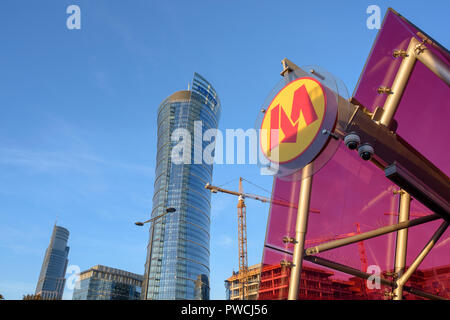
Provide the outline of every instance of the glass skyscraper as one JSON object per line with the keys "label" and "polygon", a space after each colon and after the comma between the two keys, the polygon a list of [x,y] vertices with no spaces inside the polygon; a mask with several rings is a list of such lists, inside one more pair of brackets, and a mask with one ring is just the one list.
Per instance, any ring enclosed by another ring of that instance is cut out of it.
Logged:
{"label": "glass skyscraper", "polygon": [[69,234],[68,230],[55,224],[53,230],[49,246],[46,251],[40,274],[35,293],[40,295],[43,299],[51,299],[58,300],[62,299],[65,283],[65,274],[67,269],[69,248],[67,245]]}
{"label": "glass skyscraper", "polygon": [[139,300],[141,295],[142,275],[137,274],[114,268],[98,265],[97,265],[81,273],[74,290],[72,300]]}
{"label": "glass skyscraper", "polygon": [[[207,80],[195,72],[190,90],[176,92],[164,100],[158,108],[157,121],[157,161],[155,176],[152,217],[159,217],[151,224],[143,286],[143,299],[198,299],[205,300],[209,299],[209,283],[210,271],[209,267],[210,245],[210,191],[204,188],[207,183],[211,183],[213,167],[212,163],[199,160],[198,156],[211,142],[202,140],[202,134],[209,129],[217,129],[221,110],[220,102],[214,89]],[[173,141],[172,133],[179,128],[187,129],[192,138],[189,149],[191,162],[179,164],[172,162],[172,150],[180,141]],[[200,143],[195,143],[195,133],[200,133]],[[167,213],[166,208],[173,208],[177,211]]]}

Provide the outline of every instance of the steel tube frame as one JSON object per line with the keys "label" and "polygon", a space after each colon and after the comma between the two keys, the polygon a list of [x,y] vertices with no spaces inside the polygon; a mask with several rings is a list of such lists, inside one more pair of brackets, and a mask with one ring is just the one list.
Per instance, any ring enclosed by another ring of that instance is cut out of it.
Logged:
{"label": "steel tube frame", "polygon": [[[407,249],[408,233],[408,228],[397,230],[397,235],[396,248],[394,270],[396,277],[398,278],[402,276],[405,268],[406,262]],[[399,208],[398,223],[405,222],[409,220],[410,212],[410,207],[411,197],[408,193],[403,190],[400,190],[400,201]],[[403,285],[398,285],[394,292],[394,300],[402,300],[403,296]]]}
{"label": "steel tube frame", "polygon": [[411,73],[414,67],[416,61],[415,54],[415,49],[417,45],[412,38],[410,42],[406,51],[406,55],[404,56],[396,75],[389,93],[387,97],[384,105],[382,114],[379,122],[388,128],[393,118],[398,106]]}
{"label": "steel tube frame", "polygon": [[[312,176],[302,179],[296,225],[296,232],[288,299],[297,300],[303,259],[366,279],[371,275],[352,268],[335,263],[318,257],[311,255],[382,235],[399,230],[397,237],[395,271],[400,277],[395,282],[384,279],[379,279],[385,284],[394,287],[398,299],[402,299],[402,290],[431,299],[444,299],[442,298],[404,285],[411,275],[417,268],[445,231],[449,225],[449,221],[444,221],[428,243],[407,271],[401,275],[406,263],[407,228],[440,219],[442,215],[434,214],[409,221],[409,213],[410,195],[404,192],[405,196],[401,197],[399,209],[399,219],[397,224],[383,227],[357,235],[329,242],[304,250],[305,237],[308,220],[310,196],[311,192]],[[378,122],[388,128],[394,116],[411,73],[414,67],[416,60],[420,61],[448,85],[450,85],[450,69],[448,65],[430,51],[424,44],[426,40],[421,44],[414,36],[410,41],[407,51],[402,55],[403,59],[383,108],[383,112]],[[293,70],[285,66],[282,75]],[[309,165],[303,170],[302,177]]]}
{"label": "steel tube frame", "polygon": [[[364,279],[367,279],[373,275],[345,265],[316,256],[305,256],[304,259],[309,262],[322,266],[335,270]],[[404,286],[403,290],[413,294],[419,296],[429,299],[436,300],[446,300],[445,298],[428,293],[418,289],[413,288],[408,286]],[[391,287],[396,288],[397,284],[393,281],[380,277],[380,284]]]}
{"label": "steel tube frame", "polygon": [[[409,43],[405,54],[393,82],[392,87],[385,102],[380,120],[380,124],[389,127],[394,116],[416,61],[415,51],[418,45],[414,42],[415,38],[412,38]],[[401,273],[405,266],[407,249],[407,237],[408,229],[404,229],[397,232],[397,237],[395,259],[394,269],[396,273]],[[398,223],[399,223],[409,220],[409,207],[410,195],[401,189],[400,194],[400,199]],[[394,291],[394,299],[402,300],[402,286],[398,286]],[[409,205],[404,204],[407,200]]]}
{"label": "steel tube frame", "polygon": [[[418,41],[418,40],[414,38],[410,41],[416,45],[416,49],[415,54],[416,59],[423,63],[426,67],[442,80],[448,85],[450,86],[450,68],[448,64],[438,57],[423,44]],[[428,41],[425,39],[425,44]]]}
{"label": "steel tube frame", "polygon": [[313,176],[312,175],[313,163],[310,163],[303,168],[302,173],[302,178],[300,190],[297,216],[295,234],[295,239],[293,257],[293,263],[290,276],[290,281],[288,295],[288,300],[297,300],[302,268],[302,262],[304,253],[305,237],[307,229],[311,194],[312,180]]}
{"label": "steel tube frame", "polygon": [[[402,55],[403,59],[393,82],[392,87],[383,107],[383,112],[380,119],[380,124],[389,127],[397,109],[415,64],[416,60],[421,61],[424,65],[441,79],[449,85],[450,81],[450,73],[448,65],[444,63],[429,50],[424,44],[419,42],[416,38],[412,37],[408,45],[406,52]],[[402,277],[406,262],[408,229],[404,229],[397,232],[396,252],[394,270],[396,277]],[[409,194],[402,190],[400,196],[399,223],[409,220],[409,205],[411,198]],[[394,300],[402,300],[402,285],[399,285],[394,291]]]}
{"label": "steel tube frame", "polygon": [[448,85],[450,85],[450,69],[448,65],[435,55],[422,43],[413,37],[410,41],[400,66],[393,82],[392,87],[383,107],[383,112],[380,119],[380,123],[388,127],[396,111],[411,73],[414,67],[416,60],[418,60],[424,64],[427,68],[435,74]]}
{"label": "steel tube frame", "polygon": [[[367,279],[373,275],[346,265],[320,257],[316,256],[305,256],[304,259],[309,262],[323,266],[335,270],[364,279]],[[380,284],[388,286],[396,286],[395,282],[380,277]]]}
{"label": "steel tube frame", "polygon": [[385,176],[427,207],[434,213],[440,214],[445,220],[450,220],[450,181],[445,173],[434,165],[418,151],[398,135],[392,132],[388,127],[376,123],[363,106],[354,107],[354,113],[345,130],[346,133],[355,132],[360,136],[361,140],[372,145],[375,151],[372,159],[383,166]]}
{"label": "steel tube frame", "polygon": [[348,237],[341,239],[336,240],[325,243],[312,247],[306,249],[305,254],[309,256],[336,248],[355,243],[360,241],[365,240],[379,236],[399,230],[415,226],[432,221],[437,220],[443,218],[437,214],[432,214],[427,216],[403,222],[396,224],[390,225],[376,229],[353,236]]}
{"label": "steel tube frame", "polygon": [[403,286],[407,282],[410,277],[416,270],[437,242],[442,235],[446,230],[449,225],[449,221],[444,221],[433,235],[429,241],[413,262],[408,269],[396,282],[398,286]]}

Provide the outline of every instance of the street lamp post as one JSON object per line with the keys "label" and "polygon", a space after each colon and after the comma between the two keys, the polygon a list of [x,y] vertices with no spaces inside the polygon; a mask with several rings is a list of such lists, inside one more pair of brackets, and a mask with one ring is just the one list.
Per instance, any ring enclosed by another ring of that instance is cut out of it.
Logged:
{"label": "street lamp post", "polygon": [[[135,225],[140,226],[142,226],[147,223],[152,222],[150,242],[150,246],[149,257],[151,257],[153,244],[154,233],[154,229],[155,221],[164,216],[170,213],[176,212],[176,209],[172,207],[168,207],[167,209],[166,207],[166,212],[143,222],[135,222]],[[144,300],[147,300],[148,283],[148,279],[144,279],[145,286],[144,291]],[[147,269],[145,273],[148,276],[149,273]],[[148,265],[148,269],[150,268],[150,265]]]}
{"label": "street lamp post", "polygon": [[152,222],[168,214],[176,211],[176,209],[172,207],[168,207],[170,208],[166,208],[166,212],[150,219],[143,222],[135,222],[135,225],[140,226],[142,226],[147,223]]}

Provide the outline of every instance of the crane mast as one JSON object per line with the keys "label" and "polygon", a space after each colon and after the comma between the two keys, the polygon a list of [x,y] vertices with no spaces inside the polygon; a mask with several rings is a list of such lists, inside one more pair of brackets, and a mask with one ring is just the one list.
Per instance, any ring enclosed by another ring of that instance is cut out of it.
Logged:
{"label": "crane mast", "polygon": [[[365,242],[362,241],[358,242],[358,248],[360,256],[361,266],[362,264],[362,271],[367,273],[368,265],[365,248],[364,243]],[[367,297],[367,291],[366,284],[364,281],[362,287],[364,297]],[[356,222],[358,223],[355,223],[357,230],[357,234],[360,234],[361,232],[360,227],[360,223]]]}
{"label": "crane mast", "polygon": [[[241,289],[241,299],[244,300],[248,297],[248,266],[247,243],[246,211],[245,198],[249,198],[269,203],[292,208],[297,208],[297,205],[286,201],[268,198],[243,192],[242,182],[243,178],[239,177],[239,190],[238,192],[221,188],[207,183],[204,187],[214,193],[221,192],[238,196],[238,203],[237,207],[238,215],[238,234],[239,256],[239,282]],[[318,213],[321,211],[314,209],[310,209],[311,212]]]}
{"label": "crane mast", "polygon": [[[237,210],[238,208],[238,226],[239,260],[239,280],[241,287],[241,294],[242,300],[245,300],[247,296],[248,286],[248,279],[247,275],[248,271],[247,241],[246,213],[246,207],[244,197],[240,194],[238,201]],[[239,178],[239,192],[242,193],[242,178]]]}
{"label": "crane mast", "polygon": [[[241,299],[244,300],[248,297],[248,266],[247,243],[246,211],[245,198],[249,198],[282,206],[293,208],[297,208],[298,206],[292,203],[286,201],[268,198],[248,193],[244,193],[242,185],[243,178],[239,177],[239,190],[238,192],[221,188],[207,183],[204,187],[214,193],[220,192],[238,196],[238,203],[237,207],[238,211],[238,234],[239,256],[239,280]],[[316,239],[312,239],[306,240],[306,244],[320,243],[331,240],[346,238],[346,237],[361,233],[360,227],[360,223],[355,223],[357,229],[355,234],[355,232]],[[358,249],[360,256],[362,271],[367,272],[368,264],[363,240],[358,243]],[[362,289],[365,297],[367,294],[365,282]],[[310,212],[320,213],[320,210],[314,209],[310,209]]]}

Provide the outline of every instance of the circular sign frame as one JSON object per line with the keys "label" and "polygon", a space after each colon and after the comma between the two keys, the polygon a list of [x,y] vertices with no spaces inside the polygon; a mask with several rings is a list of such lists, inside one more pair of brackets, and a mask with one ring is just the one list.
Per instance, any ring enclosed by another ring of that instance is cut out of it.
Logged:
{"label": "circular sign frame", "polygon": [[[268,105],[260,125],[260,147],[264,156],[270,161],[280,166],[281,172],[300,169],[315,159],[327,145],[331,138],[329,133],[334,131],[338,115],[338,107],[334,92],[324,85],[318,79],[308,76],[303,76],[295,79],[286,84],[275,96]],[[275,157],[271,156],[275,149]]]}

